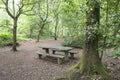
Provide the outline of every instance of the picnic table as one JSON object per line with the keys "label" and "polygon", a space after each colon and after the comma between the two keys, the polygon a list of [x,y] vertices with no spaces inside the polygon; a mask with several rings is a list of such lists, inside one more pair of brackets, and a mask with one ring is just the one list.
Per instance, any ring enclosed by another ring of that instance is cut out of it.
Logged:
{"label": "picnic table", "polygon": [[45,50],[45,52],[49,54],[49,50],[52,50],[52,52],[54,55],[56,51],[64,52],[65,54],[65,59],[67,62],[69,58],[68,55],[69,51],[72,50],[72,47],[68,47],[60,46],[41,46],[43,47],[39,47]]}
{"label": "picnic table", "polygon": [[[64,58],[65,61],[68,61],[69,59],[69,53],[70,53],[71,57],[74,57],[74,52],[69,52],[70,50],[74,49],[72,47],[58,46],[43,46],[39,47],[43,49],[44,51],[45,49],[45,53],[41,52],[37,52],[40,58],[42,58],[40,57],[44,55],[47,56],[54,57],[58,59],[58,64],[62,63],[61,62],[60,60]],[[65,55],[64,56],[56,54],[54,53],[57,51],[59,51],[64,53]],[[53,53],[50,53],[50,49],[52,52]]]}

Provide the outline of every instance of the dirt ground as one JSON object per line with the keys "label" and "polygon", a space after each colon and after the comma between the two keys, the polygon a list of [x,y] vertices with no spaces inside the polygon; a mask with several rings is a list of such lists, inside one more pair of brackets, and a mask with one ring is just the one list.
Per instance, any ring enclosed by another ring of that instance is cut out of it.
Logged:
{"label": "dirt ground", "polygon": [[[67,70],[72,66],[78,62],[79,62],[82,52],[82,50],[80,49],[74,49],[80,52],[79,53],[75,55],[75,59],[70,59],[70,61],[66,63],[59,65],[57,63],[56,59],[45,58],[43,59],[39,59],[37,53],[36,55],[36,51],[44,51],[40,48],[39,48],[40,46],[51,45],[61,45],[61,44],[63,41],[63,39],[59,39],[56,41],[52,39],[48,39],[46,40],[39,40],[41,41],[37,43],[34,41],[29,41],[21,42],[19,46],[17,47],[18,51],[16,52],[11,51],[11,47],[0,47],[0,80],[54,80],[58,78],[64,77],[64,74],[65,76]],[[120,76],[120,60],[116,59],[114,59],[105,55],[104,55],[103,59],[103,63],[109,67],[111,71],[111,74],[118,75]],[[112,50],[107,50],[107,53],[111,51]]]}

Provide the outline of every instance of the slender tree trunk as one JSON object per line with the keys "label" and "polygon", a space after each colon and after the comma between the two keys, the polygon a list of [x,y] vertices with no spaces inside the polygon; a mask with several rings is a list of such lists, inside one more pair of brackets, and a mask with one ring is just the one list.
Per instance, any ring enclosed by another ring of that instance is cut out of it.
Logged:
{"label": "slender tree trunk", "polygon": [[39,42],[40,36],[42,30],[40,29],[38,33],[37,40],[37,42]]}
{"label": "slender tree trunk", "polygon": [[32,36],[33,32],[33,28],[30,28],[30,32],[29,37],[30,38],[34,37]]}
{"label": "slender tree trunk", "polygon": [[43,29],[45,25],[44,23],[41,28],[39,30],[37,38],[37,42],[39,42],[40,36],[42,33]]}
{"label": "slender tree trunk", "polygon": [[15,18],[12,20],[14,20],[13,29],[13,45],[12,49],[13,51],[17,51],[17,47],[16,49],[17,43],[17,20],[19,19]]}
{"label": "slender tree trunk", "polygon": [[[13,51],[17,51],[16,46],[17,46],[17,22],[19,18],[22,13],[26,13],[32,10],[34,6],[31,7],[29,9],[24,10],[24,7],[25,7],[24,3],[23,3],[24,0],[21,0],[20,3],[17,4],[15,3],[15,0],[12,0],[12,6],[11,6],[11,2],[9,2],[10,0],[2,0],[3,4],[5,5],[5,8],[8,15],[13,19],[13,46],[12,46],[12,49]],[[27,6],[27,5],[32,5],[35,4],[35,3],[32,4],[31,2],[28,1],[25,3],[28,4],[26,5]],[[18,6],[17,8],[15,7]],[[18,6],[19,4],[20,6]],[[15,5],[17,5],[15,6]],[[10,4],[9,3],[10,3]]]}
{"label": "slender tree trunk", "polygon": [[54,39],[57,40],[57,35],[58,23],[58,14],[56,14],[56,21],[55,30]]}

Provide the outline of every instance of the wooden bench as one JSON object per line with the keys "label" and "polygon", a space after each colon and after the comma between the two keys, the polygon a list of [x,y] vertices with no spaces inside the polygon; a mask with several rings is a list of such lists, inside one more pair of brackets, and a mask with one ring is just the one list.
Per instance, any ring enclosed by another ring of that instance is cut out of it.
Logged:
{"label": "wooden bench", "polygon": [[51,57],[57,58],[57,63],[60,64],[61,64],[64,59],[64,56],[60,55],[50,54],[52,53],[46,53],[38,51],[36,52],[41,60],[42,56],[44,56],[48,57],[46,56]]}
{"label": "wooden bench", "polygon": [[70,58],[74,58],[74,54],[77,54],[79,52],[77,51],[71,51],[73,50],[69,51],[70,57]]}

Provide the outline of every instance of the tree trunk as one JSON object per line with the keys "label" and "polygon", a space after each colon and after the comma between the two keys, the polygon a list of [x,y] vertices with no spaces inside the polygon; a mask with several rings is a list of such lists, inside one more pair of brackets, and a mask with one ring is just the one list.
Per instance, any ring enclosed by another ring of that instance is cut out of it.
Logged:
{"label": "tree trunk", "polygon": [[79,67],[81,71],[81,73],[89,75],[99,74],[103,76],[106,76],[107,74],[107,72],[105,70],[104,66],[103,66],[101,61],[99,57],[98,48],[98,38],[97,34],[95,38],[94,36],[94,39],[89,40],[91,39],[87,39],[88,37],[87,33],[86,35],[85,46],[83,54]]}
{"label": "tree trunk", "polygon": [[13,45],[12,49],[13,51],[17,51],[17,47],[16,49],[17,43],[17,18],[12,19],[14,20],[13,29]]}
{"label": "tree trunk", "polygon": [[44,22],[42,26],[43,27],[40,27],[37,37],[37,42],[39,42],[40,36],[42,32],[45,25]]}
{"label": "tree trunk", "polygon": [[54,39],[57,40],[57,35],[58,23],[58,14],[56,14],[56,21],[55,30]]}
{"label": "tree trunk", "polygon": [[40,29],[38,33],[37,40],[37,42],[39,42],[40,36],[42,30]]}
{"label": "tree trunk", "polygon": [[33,28],[30,28],[30,32],[29,37],[30,38],[34,37],[32,36],[33,32]]}
{"label": "tree trunk", "polygon": [[79,69],[82,74],[91,75],[99,74],[105,77],[108,76],[108,75],[100,59],[98,51],[98,46],[99,36],[98,32],[99,28],[99,24],[100,14],[100,9],[99,2],[95,1],[94,2],[90,0],[88,0],[87,5],[89,10],[86,13],[86,20],[87,18],[86,26],[86,30],[85,41],[83,54],[82,58],[80,62],[77,66],[74,67],[77,69]]}

